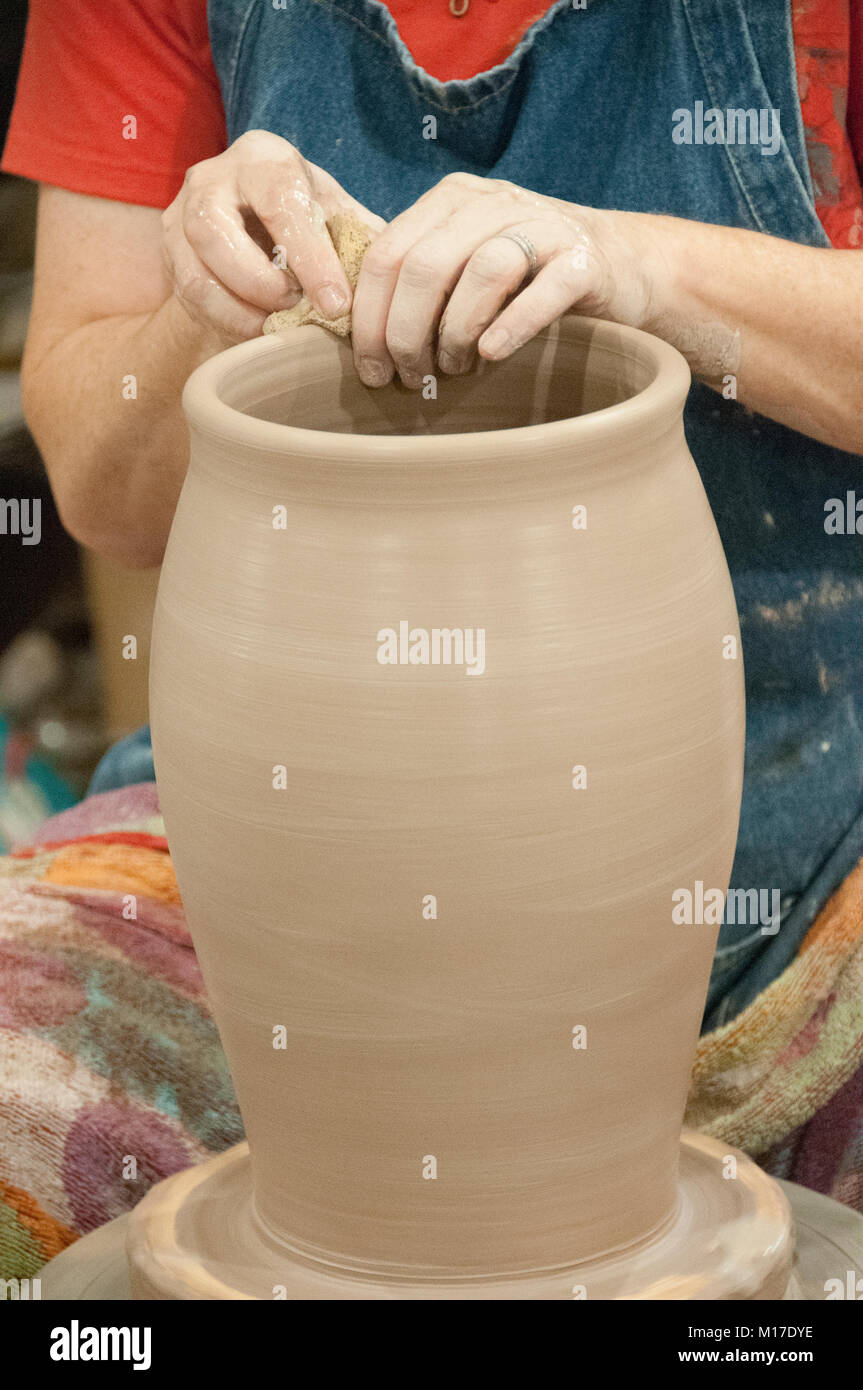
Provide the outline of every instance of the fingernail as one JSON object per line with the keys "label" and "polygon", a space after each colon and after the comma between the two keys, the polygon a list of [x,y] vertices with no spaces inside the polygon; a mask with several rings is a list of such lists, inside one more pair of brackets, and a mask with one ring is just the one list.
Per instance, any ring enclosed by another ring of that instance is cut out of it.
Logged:
{"label": "fingernail", "polygon": [[333,284],[324,284],[318,292],[317,301],[321,312],[328,318],[338,318],[347,312],[350,302],[341,289]]}
{"label": "fingernail", "polygon": [[511,343],[510,336],[506,330],[494,325],[484,334],[479,343],[480,352],[489,357],[496,357],[503,356],[509,348]]}
{"label": "fingernail", "polygon": [[368,386],[375,387],[385,385],[390,379],[391,373],[385,364],[375,359],[361,359],[358,366],[358,370],[362,381]]}
{"label": "fingernail", "polygon": [[464,365],[462,359],[456,357],[445,351],[441,351],[438,355],[438,363],[442,371],[448,374],[457,374],[462,371]]}

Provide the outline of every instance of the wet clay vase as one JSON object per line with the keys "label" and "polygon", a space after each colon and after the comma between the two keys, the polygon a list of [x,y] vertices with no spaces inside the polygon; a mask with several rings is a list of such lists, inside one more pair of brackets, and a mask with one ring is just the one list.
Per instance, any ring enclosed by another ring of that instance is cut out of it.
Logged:
{"label": "wet clay vase", "polygon": [[185,388],[192,457],[162,569],[152,645],[151,717],[159,795],[182,897],[241,1108],[249,1143],[158,1184],[134,1212],[127,1249],[137,1298],[381,1299],[778,1298],[786,1291],[791,1248],[786,1198],[747,1158],[708,1138],[681,1135],[681,1122],[718,927],[674,921],[675,893],[726,889],[737,833],[744,741],[743,678],[735,604],[722,548],[681,424],[689,370],[674,348],[639,332],[569,315],[507,361],[427,383],[425,393],[361,385],[346,344],[314,326],[236,346],[197,369]]}

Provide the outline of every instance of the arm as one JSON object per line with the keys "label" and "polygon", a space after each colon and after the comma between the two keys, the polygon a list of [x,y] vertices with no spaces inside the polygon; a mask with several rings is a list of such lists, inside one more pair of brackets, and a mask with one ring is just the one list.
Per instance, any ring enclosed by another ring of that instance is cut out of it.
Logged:
{"label": "arm", "polygon": [[[677,345],[688,359],[695,375],[717,386],[726,371],[736,375],[738,398],[753,410],[833,446],[863,455],[863,256],[859,252],[808,247],[753,232],[649,216],[647,230],[656,249],[657,268],[644,327]],[[740,333],[737,341],[726,330],[732,327]]]}
{"label": "arm", "polygon": [[[305,161],[289,143],[264,131],[245,133],[225,153],[193,165],[177,198],[165,212],[42,186],[40,194],[34,298],[22,375],[25,413],[44,458],[63,523],[80,542],[134,567],[159,564],[188,462],[188,437],[180,403],[183,384],[194,367],[228,345],[257,335],[268,312],[294,304],[302,291],[313,299],[325,316],[334,317],[351,306],[351,290],[326,229],[326,219],[338,210],[354,212],[375,231],[384,224],[350,197],[328,174]],[[274,244],[285,248],[285,271],[270,259]],[[129,376],[135,377],[135,396],[123,387]]]}
{"label": "arm", "polygon": [[[569,309],[646,329],[674,344],[689,359],[694,375],[720,388],[725,374],[736,376],[737,397],[749,407],[834,446],[863,454],[863,257],[858,252],[811,248],[757,233],[653,215],[596,210],[544,197],[505,182],[456,173],[445,179],[387,227],[367,253],[355,294],[353,343],[360,373],[370,386],[379,384],[397,370],[410,386],[435,368],[456,373],[469,369],[474,353],[493,360],[505,357]],[[517,229],[535,245],[540,269],[532,282],[524,286],[525,254],[516,243],[498,234]]]}
{"label": "arm", "polygon": [[[216,334],[195,323],[172,295],[170,279],[162,255],[159,211],[44,187],[40,191],[34,299],[22,372],[23,401],[28,422],[48,468],[57,505],[66,528],[81,542],[124,563],[145,567],[159,563],[187,463],[188,439],[179,404],[182,383],[191,370],[221,346]],[[124,399],[123,378],[131,374],[137,379],[137,399]]]}

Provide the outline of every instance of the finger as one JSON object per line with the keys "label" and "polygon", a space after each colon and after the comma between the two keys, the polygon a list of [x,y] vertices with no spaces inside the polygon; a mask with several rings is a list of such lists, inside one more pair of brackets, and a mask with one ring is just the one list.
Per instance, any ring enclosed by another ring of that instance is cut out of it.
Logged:
{"label": "finger", "polygon": [[424,375],[434,370],[434,349],[438,323],[444,306],[472,254],[514,218],[513,200],[508,192],[494,194],[486,198],[470,198],[437,225],[418,238],[403,257],[388,313],[386,335],[388,349],[402,380],[410,386],[418,385]]}
{"label": "finger", "polygon": [[[434,370],[434,347],[442,308],[473,255],[486,246],[475,275],[487,275],[483,288],[499,285],[504,278],[510,290],[519,284],[525,269],[524,252],[515,247],[515,258],[500,233],[522,224],[525,209],[509,188],[494,189],[487,197],[470,199],[417,241],[404,256],[390,305],[386,329],[387,348],[403,381],[412,386],[419,385],[424,375]],[[547,255],[558,249],[565,234],[563,221],[556,214],[531,225],[540,227]],[[516,276],[520,258],[522,275]],[[496,307],[506,298],[503,291]]]}
{"label": "finger", "polygon": [[387,225],[366,253],[355,290],[352,323],[352,335],[355,360],[360,377],[367,385],[378,386],[391,379],[394,371],[394,362],[387,343],[387,327],[391,302],[405,257],[421,238],[441,223],[459,206],[477,194],[474,185],[485,182],[467,175],[452,175],[443,180]]}
{"label": "finger", "polygon": [[533,281],[524,288],[500,314],[478,341],[479,355],[489,360],[500,360],[510,355],[560,316],[597,291],[600,272],[595,263],[582,264],[583,258],[575,251],[567,251],[550,260]]}
{"label": "finger", "polygon": [[328,210],[328,216],[332,216],[335,211],[352,215],[365,224],[373,234],[378,235],[388,225],[385,219],[374,213],[350,195],[327,170],[305,160],[309,179],[318,199]]}
{"label": "finger", "polygon": [[172,270],[175,295],[192,319],[210,329],[214,327],[233,341],[244,341],[260,334],[266,314],[253,305],[243,301],[215,278],[184,238],[171,237],[166,239],[166,251]]}
{"label": "finger", "polygon": [[287,266],[324,317],[335,318],[347,312],[351,305],[352,291],[327,229],[324,209],[314,193],[301,160],[261,161],[241,166],[237,176],[241,202],[249,205],[267,229],[275,245],[283,247]]}
{"label": "finger", "polygon": [[559,218],[514,223],[484,242],[471,255],[449,298],[439,327],[437,357],[440,368],[450,374],[465,372],[471,365],[478,341],[507,301],[524,283],[530,264],[522,247],[506,233],[516,231],[529,240],[535,249],[538,267],[542,266],[572,243],[572,232]]}
{"label": "finger", "polygon": [[182,209],[182,232],[198,258],[228,290],[247,302],[269,312],[277,308],[290,307],[298,298],[296,283],[274,264],[249,233],[238,205],[238,195],[231,181],[198,183],[191,179]]}

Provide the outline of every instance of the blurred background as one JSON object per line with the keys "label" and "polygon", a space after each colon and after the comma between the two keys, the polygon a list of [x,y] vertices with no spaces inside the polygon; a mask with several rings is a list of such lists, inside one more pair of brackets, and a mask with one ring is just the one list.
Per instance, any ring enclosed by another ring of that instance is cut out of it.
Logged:
{"label": "blurred background", "polygon": [[[158,571],[127,571],[80,548],[62,529],[41,458],[24,422],[20,393],[20,369],[30,303],[36,216],[36,186],[0,172],[0,853],[24,837],[50,813],[66,808],[82,798],[94,766],[109,744],[146,722],[149,637]],[[4,43],[0,46],[0,148],[5,140],[26,24],[26,0],[3,0]],[[38,544],[24,544],[12,521],[22,500],[41,504],[41,537]],[[137,659],[123,659],[123,638],[129,633],[137,637]]]}

